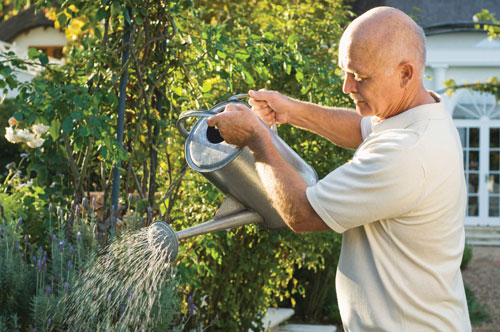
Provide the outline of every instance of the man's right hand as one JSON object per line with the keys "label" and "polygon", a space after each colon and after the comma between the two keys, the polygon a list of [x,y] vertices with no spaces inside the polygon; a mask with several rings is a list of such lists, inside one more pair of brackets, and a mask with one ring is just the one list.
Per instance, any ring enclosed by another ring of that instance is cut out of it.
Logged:
{"label": "man's right hand", "polygon": [[275,123],[282,124],[289,122],[289,112],[294,101],[291,98],[287,97],[276,91],[273,91],[262,89],[258,91],[249,90],[249,94],[250,98],[249,103],[252,107],[253,111],[269,126],[271,126]]}

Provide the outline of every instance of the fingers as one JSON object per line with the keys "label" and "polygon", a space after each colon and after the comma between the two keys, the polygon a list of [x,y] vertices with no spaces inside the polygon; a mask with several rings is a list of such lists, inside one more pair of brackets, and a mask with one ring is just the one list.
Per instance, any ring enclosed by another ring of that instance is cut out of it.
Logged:
{"label": "fingers", "polygon": [[266,102],[273,98],[275,91],[271,91],[266,89],[260,89],[259,91],[249,90],[248,95],[253,99],[261,101],[266,101]]}
{"label": "fingers", "polygon": [[217,125],[220,120],[220,118],[225,116],[230,112],[234,112],[243,111],[247,109],[250,111],[247,107],[242,104],[238,104],[234,103],[235,104],[228,104],[225,108],[223,112],[219,113],[208,118],[207,119],[207,125],[212,127]]}
{"label": "fingers", "polygon": [[257,91],[250,90],[249,93],[250,98],[248,103],[252,106],[252,110],[269,126],[272,126],[275,122],[275,113],[268,103],[268,99],[272,98],[273,91],[269,91],[264,89]]}
{"label": "fingers", "polygon": [[206,122],[208,126],[213,127],[215,127],[217,124],[218,120],[218,116],[219,114],[215,115],[214,115],[208,118],[207,118]]}

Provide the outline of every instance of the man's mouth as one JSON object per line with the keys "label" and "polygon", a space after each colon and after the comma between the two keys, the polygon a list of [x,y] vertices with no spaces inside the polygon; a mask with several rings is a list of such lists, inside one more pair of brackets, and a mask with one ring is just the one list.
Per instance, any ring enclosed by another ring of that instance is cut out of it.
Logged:
{"label": "man's mouth", "polygon": [[352,95],[350,95],[350,98],[355,102],[353,103],[357,103],[355,104],[363,102],[365,101],[360,99]]}

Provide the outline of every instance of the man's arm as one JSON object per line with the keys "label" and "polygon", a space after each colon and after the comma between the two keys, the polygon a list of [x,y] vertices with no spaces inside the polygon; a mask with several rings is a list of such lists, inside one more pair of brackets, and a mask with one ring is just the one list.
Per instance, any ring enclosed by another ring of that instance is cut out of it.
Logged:
{"label": "man's arm", "polygon": [[295,232],[318,231],[330,230],[311,206],[306,196],[307,185],[297,172],[288,164],[273,144],[268,130],[250,109],[240,104],[235,104],[226,106],[226,111],[207,119],[207,124],[211,126],[217,126],[226,142],[240,146],[248,146],[253,153],[256,163],[256,168],[273,205],[289,228]]}
{"label": "man's arm", "polygon": [[355,149],[360,145],[363,140],[361,133],[361,116],[353,110],[345,108],[329,107],[325,107],[310,103],[296,100],[283,95],[275,91],[259,90],[261,91],[249,91],[250,103],[256,113],[270,126],[275,120],[278,124],[287,123],[316,133],[328,139],[335,144],[346,148]]}

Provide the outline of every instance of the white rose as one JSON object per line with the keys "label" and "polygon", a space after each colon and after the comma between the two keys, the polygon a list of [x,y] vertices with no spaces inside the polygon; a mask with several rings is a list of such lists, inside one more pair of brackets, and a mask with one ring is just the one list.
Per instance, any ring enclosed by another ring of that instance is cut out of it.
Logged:
{"label": "white rose", "polygon": [[35,139],[35,134],[34,134],[30,131],[27,129],[17,129],[15,130],[15,134],[21,141],[22,142],[26,142],[26,143]]}
{"label": "white rose", "polygon": [[16,143],[15,140],[16,140],[16,136],[15,136],[13,128],[9,127],[6,127],[5,130],[6,132],[5,137],[7,140],[8,141],[12,143]]}
{"label": "white rose", "polygon": [[43,144],[45,140],[43,138],[37,137],[29,141],[27,141],[27,145],[31,148],[38,148]]}
{"label": "white rose", "polygon": [[38,135],[41,135],[45,133],[49,130],[50,127],[42,124],[36,124],[32,126],[32,128],[33,132]]}

